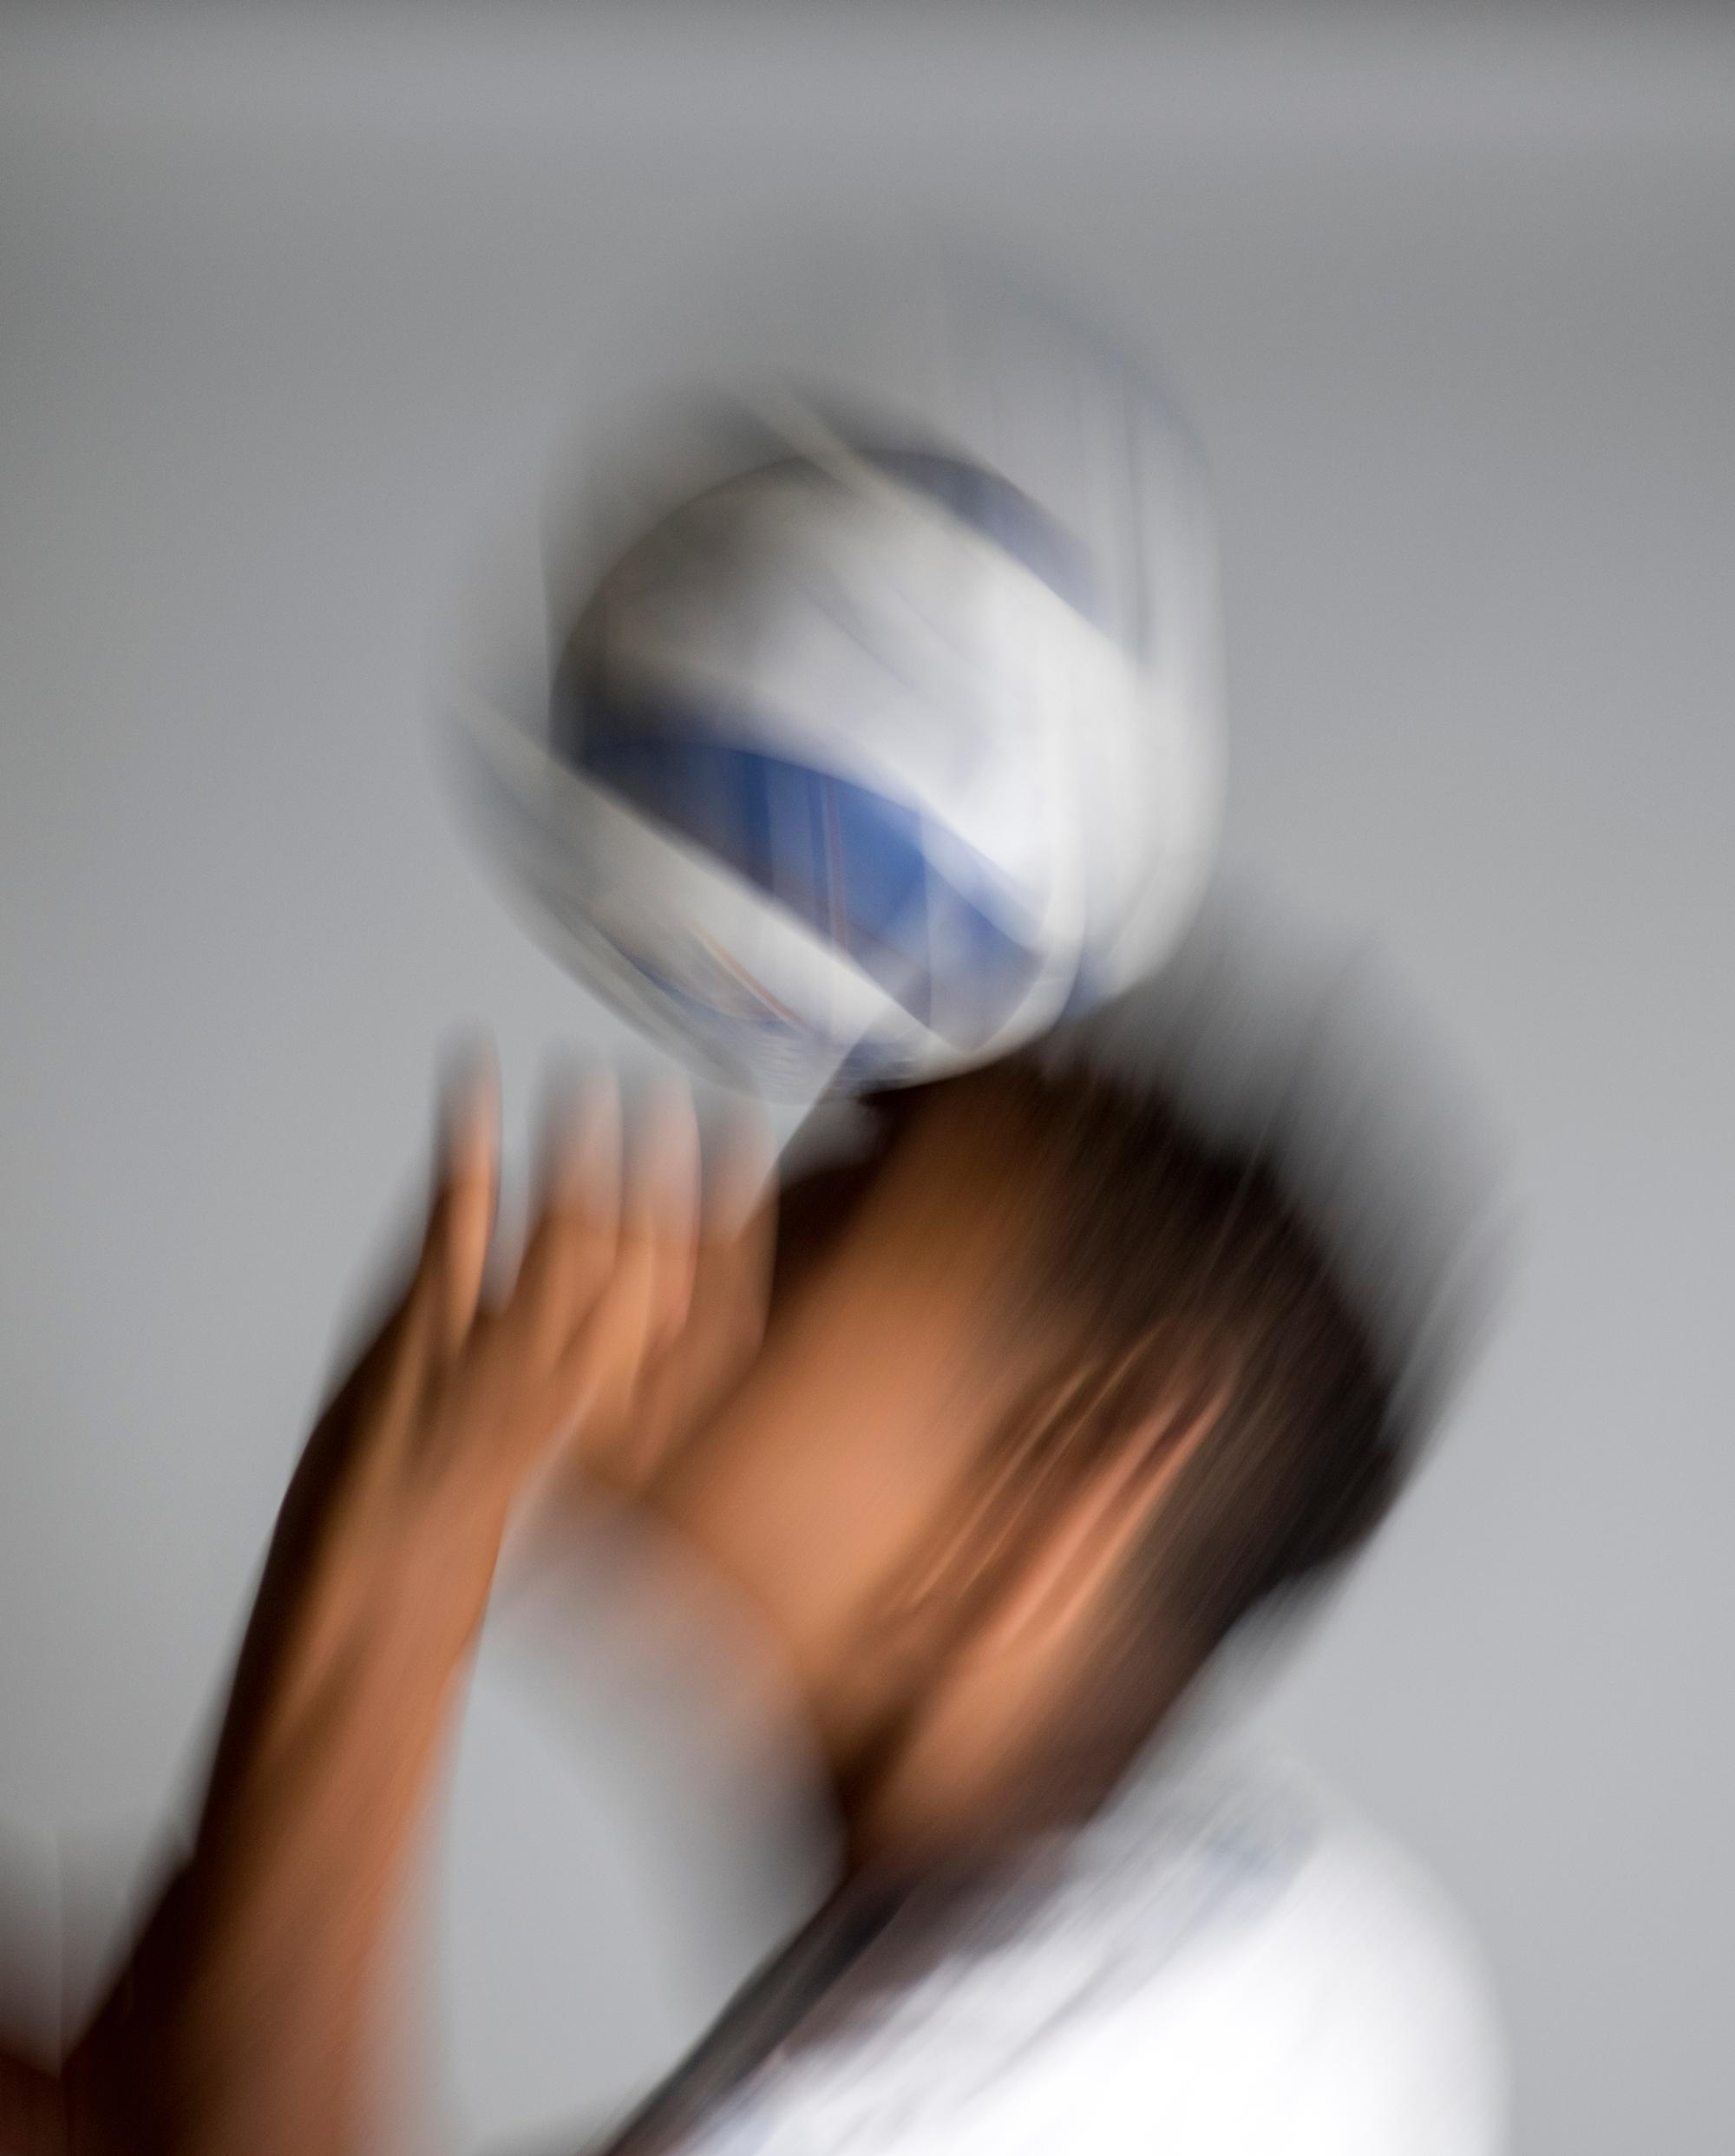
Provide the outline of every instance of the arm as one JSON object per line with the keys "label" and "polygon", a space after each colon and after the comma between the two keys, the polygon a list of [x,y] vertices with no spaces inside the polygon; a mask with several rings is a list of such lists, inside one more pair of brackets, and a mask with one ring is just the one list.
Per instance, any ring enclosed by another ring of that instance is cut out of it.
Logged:
{"label": "arm", "polygon": [[143,2156],[333,2156],[358,2148],[390,1932],[510,1516],[524,1489],[581,1430],[619,1428],[691,1301],[697,1211],[697,1147],[664,1143],[657,1189],[641,1175],[623,1205],[617,1126],[604,1109],[563,1133],[516,1279],[497,1300],[483,1297],[497,1165],[493,1097],[477,1093],[452,1127],[421,1255],[407,1293],[315,1432],[285,1504],[242,1655],[192,1857],[170,1889],[65,2076],[74,2146]]}
{"label": "arm", "polygon": [[202,1825],[191,1859],[170,1886],[68,2076],[82,2116],[75,2146],[189,2156],[224,2151],[337,2151],[358,2146],[383,1958],[419,1819],[430,1792],[455,1688],[416,1643],[383,1635],[322,1676],[288,1656],[259,1734],[259,1750]]}

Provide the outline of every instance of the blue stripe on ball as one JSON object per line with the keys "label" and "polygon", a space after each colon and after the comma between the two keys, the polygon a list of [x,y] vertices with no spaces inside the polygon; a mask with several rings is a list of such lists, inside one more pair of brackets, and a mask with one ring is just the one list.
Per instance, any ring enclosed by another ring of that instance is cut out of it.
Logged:
{"label": "blue stripe on ball", "polygon": [[990,469],[936,451],[868,445],[858,451],[872,466],[940,504],[958,521],[993,541],[1085,618],[1097,619],[1097,599],[1085,551],[1074,536],[1014,484]]}
{"label": "blue stripe on ball", "polygon": [[[1009,934],[984,907],[936,868],[925,849],[920,813],[851,781],[785,759],[707,737],[697,726],[677,726],[662,708],[653,716],[636,711],[632,731],[588,722],[573,744],[579,768],[638,810],[705,849],[848,956],[917,1020],[959,1046],[975,1045],[999,1029],[1030,990],[1040,965],[1040,956]],[[943,980],[936,994],[934,948],[945,953]]]}

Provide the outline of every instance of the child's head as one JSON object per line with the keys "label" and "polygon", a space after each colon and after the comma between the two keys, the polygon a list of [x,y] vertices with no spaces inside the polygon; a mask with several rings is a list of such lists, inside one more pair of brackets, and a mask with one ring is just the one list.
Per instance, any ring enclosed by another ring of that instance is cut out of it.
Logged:
{"label": "child's head", "polygon": [[1267,1158],[1214,1145],[1191,1130],[1165,1095],[1015,1062],[874,1103],[876,1141],[860,1163],[795,1181],[784,1193],[776,1287],[764,1350],[740,1387],[664,1478],[652,1498],[759,1606],[809,1697],[861,1837],[905,1841],[975,1832],[1100,1794],[1230,1628],[1259,1604],[1326,1570],[1359,1543],[1388,1507],[1411,1446],[1399,1369]]}

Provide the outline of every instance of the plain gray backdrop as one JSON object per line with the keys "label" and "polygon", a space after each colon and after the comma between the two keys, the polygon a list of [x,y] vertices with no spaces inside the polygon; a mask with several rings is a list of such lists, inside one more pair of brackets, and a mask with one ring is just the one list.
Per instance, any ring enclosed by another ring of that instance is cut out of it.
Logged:
{"label": "plain gray backdrop", "polygon": [[[1226,862],[1313,930],[1374,943],[1469,1071],[1509,1156],[1519,1265],[1503,1327],[1437,1463],[1262,1715],[1422,1855],[1481,1936],[1510,2041],[1522,2150],[1606,2156],[1729,2146],[1730,1516],[1732,691],[1735,665],[1735,37],[1726,15],[1393,7],[1372,15],[948,10],[586,13],[10,10],[0,23],[0,1896],[23,1940],[51,1936],[57,1885],[109,1903],[176,1809],[333,1336],[425,1154],[434,1056],[455,1023],[495,1029],[515,1119],[551,1043],[626,1044],[502,911],[455,834],[427,746],[430,659],[455,561],[570,410],[612,313],[785,213],[900,200],[967,220],[1118,301],[1180,382],[1215,464],[1223,538],[1234,765]],[[523,1657],[491,1648],[464,1750],[428,1982],[454,2140],[607,2109],[689,2033],[798,1904],[805,1877],[779,1825],[663,1773],[669,1741],[598,1676],[586,1747],[556,1732]]]}

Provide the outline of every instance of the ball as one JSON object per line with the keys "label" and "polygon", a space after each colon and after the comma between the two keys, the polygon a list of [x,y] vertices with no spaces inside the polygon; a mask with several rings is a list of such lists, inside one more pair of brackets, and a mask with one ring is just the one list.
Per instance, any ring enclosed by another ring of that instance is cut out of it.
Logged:
{"label": "ball", "polygon": [[933,1078],[998,1056],[1152,972],[1179,938],[1208,878],[1221,794],[1214,585],[1205,488],[1190,440],[1167,403],[1116,368],[1077,366],[1026,384],[1025,434],[1048,399],[1050,429],[1071,429],[1080,452],[1049,499],[1017,470],[1018,425],[940,432],[909,410],[872,416],[819,389],[761,401],[710,457],[622,538],[564,610],[553,593],[540,727],[495,731],[485,757],[512,880],[542,932],[588,986],[700,1071],[786,1100]]}

